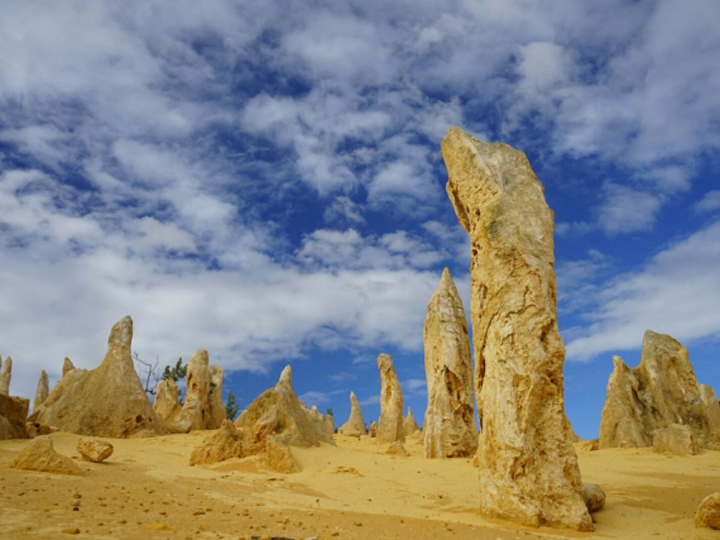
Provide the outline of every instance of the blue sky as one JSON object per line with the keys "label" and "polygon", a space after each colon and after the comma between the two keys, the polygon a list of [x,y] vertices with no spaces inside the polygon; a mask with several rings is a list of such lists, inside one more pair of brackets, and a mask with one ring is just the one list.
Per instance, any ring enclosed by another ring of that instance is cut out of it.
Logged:
{"label": "blue sky", "polygon": [[378,417],[379,378],[374,358],[382,351],[393,355],[406,398],[420,421],[425,407],[422,331],[426,305],[447,265],[469,309],[469,245],[444,191],[446,175],[438,144],[449,127],[456,124],[482,139],[506,142],[526,152],[555,213],[560,328],[567,348],[565,408],[581,436],[596,436],[613,353],[636,365],[645,328],[671,334],[688,347],[700,381],[720,388],[720,151],[720,5],[715,1],[609,1],[601,2],[494,0],[386,2],[233,2],[229,1],[45,2],[8,0],[0,9],[0,355],[15,359],[12,393],[32,397],[41,368],[57,380],[65,355],[82,367],[95,367],[103,357],[109,327],[128,313],[135,321],[134,351],[165,364],[203,347],[227,371],[226,383],[244,406],[275,381],[284,364],[293,364],[296,390],[309,405],[334,409],[338,425],[348,417],[350,389],[357,393],[367,421]]}

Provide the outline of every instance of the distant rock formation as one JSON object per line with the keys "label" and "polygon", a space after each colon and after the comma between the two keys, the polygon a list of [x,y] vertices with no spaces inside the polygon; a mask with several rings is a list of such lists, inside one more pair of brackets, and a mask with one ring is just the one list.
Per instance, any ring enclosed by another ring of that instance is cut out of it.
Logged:
{"label": "distant rock formation", "polygon": [[378,426],[377,422],[373,421],[372,421],[368,429],[368,435],[372,438],[376,438],[377,436]]}
{"label": "distant rock formation", "polygon": [[716,492],[709,495],[702,500],[694,517],[695,526],[698,528],[708,528],[720,530],[720,492]]}
{"label": "distant rock formation", "polygon": [[77,475],[83,475],[82,470],[77,466],[73,460],[56,452],[53,447],[51,438],[47,436],[43,436],[32,440],[21,450],[10,464],[9,467],[18,469],[31,470],[56,474]]}
{"label": "distant rock formation", "polygon": [[47,398],[49,393],[49,383],[48,376],[45,370],[42,370],[37,386],[35,398],[33,404],[33,411],[37,410],[40,405],[42,405]]}
{"label": "distant rock formation", "polygon": [[160,434],[165,432],[149,401],[134,367],[131,355],[131,345],[133,334],[133,320],[128,316],[117,322],[110,332],[107,353],[102,363],[95,370],[74,369],[66,373],[39,408],[30,416],[29,421],[53,427],[63,431],[83,435],[116,438],[126,438],[139,434],[143,435]]}
{"label": "distant rock formation", "polygon": [[380,402],[381,414],[378,422],[377,439],[379,443],[393,443],[397,441],[404,441],[403,397],[391,357],[383,353],[377,357],[377,364],[380,372],[381,384],[381,391]]}
{"label": "distant rock formation", "polygon": [[367,435],[363,418],[360,406],[354,392],[351,391],[350,395],[351,411],[348,421],[339,428],[339,432],[345,435],[357,437]]}
{"label": "distant rock formation", "polygon": [[100,439],[83,437],[78,440],[76,448],[78,452],[85,460],[97,463],[99,463],[111,456],[114,450],[113,445],[106,441]]}
{"label": "distant rock formation", "polygon": [[8,396],[4,394],[0,394],[0,440],[11,439],[24,439],[28,438],[28,434],[26,430],[26,420],[30,403],[28,399]]}
{"label": "distant rock formation", "polygon": [[9,389],[11,381],[12,375],[12,358],[7,357],[2,365],[2,370],[0,373],[0,395],[9,395]]}
{"label": "distant rock formation", "polygon": [[403,419],[403,431],[406,438],[420,431],[420,428],[417,423],[412,412],[411,407],[408,406],[408,412],[407,416]]}
{"label": "distant rock formation", "polygon": [[276,386],[267,390],[254,400],[235,422],[235,426],[243,432],[244,441],[243,446],[246,456],[265,453],[268,435],[277,435],[285,444],[304,447],[317,446],[322,442],[334,445],[333,432],[329,424],[321,414],[314,415],[297,397],[292,386],[292,369],[288,365],[283,371]]}
{"label": "distant rock formation", "polygon": [[218,430],[214,432],[203,440],[201,444],[192,450],[189,465],[210,464],[233,458],[239,458],[244,457],[243,442],[243,437],[241,432],[236,429],[233,423],[229,419],[225,419]]}
{"label": "distant rock formation", "polygon": [[217,429],[226,417],[224,404],[222,399],[223,377],[223,371],[221,367],[216,365],[209,365],[209,356],[206,350],[198,349],[194,353],[187,365],[187,390],[183,407],[178,402],[178,387],[174,380],[170,379],[159,381],[156,387],[156,393],[154,409],[160,418],[165,429],[173,433],[186,433],[192,430]]}
{"label": "distant rock formation", "polygon": [[698,384],[686,348],[670,336],[647,330],[644,336],[640,365],[634,369],[629,368],[619,356],[613,356],[614,369],[609,378],[606,399],[601,418],[599,443],[600,448],[652,446],[656,431],[666,428],[673,424],[684,424],[691,429],[694,440],[699,447],[720,450],[720,405],[711,387]]}
{"label": "distant rock formation", "polygon": [[62,371],[62,377],[64,378],[67,373],[75,369],[75,367],[71,360],[67,357],[64,358],[64,359]]}
{"label": "distant rock formation", "polygon": [[467,323],[462,301],[449,271],[445,267],[437,289],[429,301],[424,327],[425,370],[427,380],[428,402],[423,426],[425,458],[472,457],[477,450],[477,430],[475,426],[473,400],[473,379]]}
{"label": "distant rock formation", "polygon": [[481,431],[478,444],[480,488],[478,494],[481,513],[533,526],[545,525],[593,531],[592,521],[582,498],[580,473],[564,410],[563,391],[564,347],[559,334],[557,322],[553,243],[553,214],[545,202],[543,189],[524,154],[506,145],[481,142],[458,128],[451,128],[442,142],[442,152],[448,171],[447,191],[460,223],[469,234],[471,243],[471,311],[475,357],[475,385]]}

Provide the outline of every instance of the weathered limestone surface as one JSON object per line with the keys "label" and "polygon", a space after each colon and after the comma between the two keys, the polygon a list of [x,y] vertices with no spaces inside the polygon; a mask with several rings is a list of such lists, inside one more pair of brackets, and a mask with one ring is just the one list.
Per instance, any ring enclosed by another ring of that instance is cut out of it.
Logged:
{"label": "weathered limestone surface", "polygon": [[425,372],[427,381],[428,401],[423,427],[425,458],[458,457],[473,456],[477,448],[477,432],[474,420],[472,363],[469,343],[467,321],[462,301],[449,271],[445,267],[437,289],[429,301],[424,327]]}
{"label": "weathered limestone surface", "polygon": [[82,470],[71,459],[56,452],[53,447],[51,437],[43,436],[32,440],[21,450],[8,467],[27,470],[32,470],[57,474],[76,475],[82,475]]}
{"label": "weathered limestone surface", "polygon": [[0,440],[11,439],[23,439],[28,438],[26,427],[26,420],[30,403],[28,399],[0,394]]}
{"label": "weathered limestone surface", "polygon": [[266,449],[262,460],[264,465],[273,471],[286,474],[300,472],[302,467],[293,454],[290,447],[282,438],[275,435],[269,435],[266,440]]}
{"label": "weathered limestone surface", "polygon": [[715,492],[704,499],[700,504],[694,518],[695,526],[699,528],[703,528],[720,529],[720,492]]}
{"label": "weathered limestone surface", "polygon": [[133,320],[128,316],[117,322],[110,332],[107,353],[102,363],[95,370],[74,369],[66,373],[43,403],[29,418],[30,422],[40,423],[63,431],[83,435],[116,438],[125,438],[140,434],[160,434],[165,432],[149,401],[134,367],[131,355],[131,345],[133,333]]}
{"label": "weathered limestone surface", "polygon": [[67,357],[64,358],[64,359],[62,371],[62,377],[64,378],[67,373],[75,369],[75,367],[71,360]]}
{"label": "weathered limestone surface", "polygon": [[368,429],[368,433],[371,438],[376,438],[377,436],[378,426],[377,422],[373,421],[372,421]]}
{"label": "weathered limestone surface", "polygon": [[674,424],[682,424],[688,426],[697,445],[702,448],[720,449],[720,405],[711,387],[698,384],[686,348],[670,336],[647,330],[644,337],[640,365],[634,369],[629,368],[619,356],[613,356],[614,369],[609,378],[606,399],[601,418],[599,443],[601,448],[653,446],[655,433]]}
{"label": "weathered limestone surface", "polygon": [[391,357],[383,353],[377,357],[377,364],[380,372],[381,384],[381,393],[380,402],[381,414],[379,419],[376,439],[382,443],[393,443],[397,441],[404,441],[403,397]]}
{"label": "weathered limestone surface", "polygon": [[348,421],[339,428],[339,432],[345,435],[357,437],[367,435],[363,418],[360,406],[354,392],[351,391],[350,395],[351,411]]}
{"label": "weathered limestone surface", "polygon": [[172,433],[185,433],[189,432],[192,426],[191,422],[183,413],[183,409],[178,402],[179,391],[176,383],[173,379],[169,378],[158,382],[153,407],[166,430]]}
{"label": "weathered limestone surface", "polygon": [[5,361],[2,364],[2,371],[0,371],[0,395],[9,395],[9,389],[12,376],[12,360],[10,357],[6,357]]}
{"label": "weathered limestone surface", "polygon": [[475,386],[481,432],[478,444],[480,486],[479,493],[480,510],[485,514],[534,526],[545,525],[593,531],[592,521],[582,498],[580,473],[564,410],[563,389],[564,347],[558,330],[556,307],[557,296],[554,269],[553,214],[545,202],[542,187],[524,154],[506,145],[481,142],[458,128],[451,128],[442,142],[442,152],[448,171],[447,191],[460,223],[469,234],[471,242],[471,314],[475,355]]}
{"label": "weathered limestone surface", "polygon": [[411,407],[408,406],[408,414],[404,417],[403,424],[403,431],[406,438],[420,431],[420,428],[417,423],[412,412]]}
{"label": "weathered limestone surface", "polygon": [[192,430],[218,429],[226,417],[224,404],[222,399],[223,377],[223,369],[216,365],[209,365],[209,356],[206,350],[198,349],[194,353],[187,365],[187,390],[184,403],[182,408],[178,401],[179,392],[175,381],[169,379],[158,382],[154,407],[164,426],[169,431],[175,433],[186,433]]}
{"label": "weathered limestone surface", "polygon": [[232,458],[237,458],[244,457],[243,442],[243,436],[241,432],[236,429],[232,421],[225,419],[218,430],[208,436],[192,451],[189,463],[190,465],[205,464],[210,464],[226,460]]}
{"label": "weathered limestone surface", "polygon": [[209,365],[209,376],[210,380],[208,402],[208,418],[206,424],[208,429],[215,429],[219,428],[227,417],[223,400],[223,381],[224,373],[222,368],[218,365]]}
{"label": "weathered limestone surface", "polygon": [[202,430],[206,429],[210,414],[209,411],[209,397],[211,376],[209,368],[209,359],[207,351],[202,349],[198,349],[194,353],[188,363],[187,370],[187,388],[184,407],[183,405],[183,414],[190,423],[192,430]]}
{"label": "weathered limestone surface", "polygon": [[694,455],[698,453],[698,449],[691,429],[689,426],[678,424],[671,424],[669,427],[659,429],[655,432],[653,440],[653,451],[660,453],[674,455]]}
{"label": "weathered limestone surface", "polygon": [[49,383],[48,376],[45,370],[42,370],[41,375],[39,379],[36,391],[36,395],[33,404],[33,410],[37,410],[38,407],[47,399],[49,392]]}
{"label": "weathered limestone surface", "polygon": [[606,500],[606,495],[603,489],[598,484],[590,483],[582,483],[581,494],[589,512],[596,512],[603,508]]}
{"label": "weathered limestone surface", "polygon": [[109,442],[95,438],[87,438],[83,437],[78,440],[77,447],[78,452],[85,460],[98,463],[103,461],[112,455],[114,448]]}
{"label": "weathered limestone surface", "polygon": [[276,435],[285,444],[304,447],[319,446],[322,442],[334,445],[333,431],[323,414],[315,414],[298,399],[292,387],[292,370],[288,365],[283,371],[276,386],[267,390],[252,402],[248,408],[235,420],[235,426],[244,432],[244,441],[243,445],[246,455],[255,455],[265,452],[267,445],[266,441],[269,435]]}

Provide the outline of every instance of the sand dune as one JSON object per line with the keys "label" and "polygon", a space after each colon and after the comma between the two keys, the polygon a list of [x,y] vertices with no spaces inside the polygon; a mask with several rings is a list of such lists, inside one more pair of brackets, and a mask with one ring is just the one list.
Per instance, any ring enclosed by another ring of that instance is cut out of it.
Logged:
{"label": "sand dune", "polygon": [[107,463],[97,464],[81,461],[75,449],[79,436],[62,433],[52,435],[56,451],[77,458],[86,475],[78,478],[10,469],[6,467],[27,440],[0,440],[0,538],[66,538],[73,533],[86,538],[248,538],[265,535],[292,538],[403,539],[441,539],[522,540],[535,538],[714,539],[720,533],[693,528],[693,514],[702,498],[720,488],[720,452],[706,451],[693,457],[670,457],[652,453],[649,449],[615,449],[590,452],[577,445],[583,480],[601,484],[607,493],[606,507],[595,515],[596,533],[583,533],[543,528],[533,529],[485,519],[476,513],[477,471],[468,459],[424,460],[420,443],[410,439],[406,444],[410,457],[385,456],[385,447],[366,437],[360,440],[336,434],[337,447],[292,448],[304,471],[287,476],[264,470],[257,457],[232,460],[206,467],[188,467],[191,450],[207,434],[196,432],[147,439],[111,440],[116,450]]}

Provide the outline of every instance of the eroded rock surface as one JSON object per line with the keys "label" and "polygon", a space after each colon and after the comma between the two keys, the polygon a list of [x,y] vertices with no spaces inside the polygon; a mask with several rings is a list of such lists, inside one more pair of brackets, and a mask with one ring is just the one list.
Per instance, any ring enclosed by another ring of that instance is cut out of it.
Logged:
{"label": "eroded rock surface", "polygon": [[85,460],[97,463],[101,462],[111,456],[114,450],[113,445],[106,441],[95,438],[87,438],[83,437],[78,440],[77,447],[77,451]]}
{"label": "eroded rock surface", "polygon": [[462,301],[449,271],[445,267],[438,287],[429,302],[423,331],[428,400],[423,427],[425,458],[468,457],[474,455],[477,448],[477,432],[474,419],[473,394],[473,377],[467,323]]}
{"label": "eroded rock surface", "polygon": [[524,154],[506,145],[481,142],[458,128],[451,128],[442,143],[442,152],[448,171],[447,191],[460,223],[469,234],[471,243],[471,315],[475,355],[475,386],[481,432],[478,445],[480,488],[478,492],[481,513],[533,526],[546,525],[588,531],[593,529],[592,521],[582,498],[580,473],[564,410],[563,391],[564,347],[558,330],[556,307],[557,294],[554,270],[553,214],[545,202],[542,187]]}
{"label": "eroded rock surface", "polygon": [[191,421],[183,413],[183,409],[178,402],[179,391],[176,382],[171,378],[158,381],[153,407],[166,430],[172,433],[186,433],[190,431],[192,427]]}
{"label": "eroded rock surface", "polygon": [[367,435],[363,418],[360,406],[354,392],[351,391],[350,395],[351,411],[348,421],[339,428],[339,432],[345,435],[357,437]]}
{"label": "eroded rock surface", "polygon": [[126,438],[140,433],[144,435],[160,434],[165,432],[149,401],[134,367],[131,355],[131,345],[133,333],[133,320],[128,316],[117,322],[109,333],[107,353],[102,363],[94,370],[75,369],[68,371],[55,387],[44,402],[31,416],[29,420],[68,432],[83,435],[116,438]]}
{"label": "eroded rock surface", "polygon": [[377,363],[380,372],[381,384],[381,391],[380,402],[381,414],[379,419],[376,439],[382,443],[393,443],[397,441],[404,441],[404,431],[403,400],[401,388],[390,356],[383,353],[378,356]]}
{"label": "eroded rock surface", "polygon": [[606,499],[606,495],[603,489],[598,484],[590,483],[582,483],[581,494],[589,512],[596,512],[604,507]]}
{"label": "eroded rock surface", "polygon": [[179,390],[176,383],[171,378],[158,382],[154,407],[164,426],[169,431],[175,433],[186,433],[193,430],[218,429],[226,417],[224,404],[222,399],[223,379],[223,369],[216,365],[210,365],[208,352],[200,348],[194,352],[187,366],[187,390],[184,403],[181,407],[178,401]]}
{"label": "eroded rock surface", "polygon": [[368,429],[368,435],[372,438],[376,438],[377,436],[378,426],[377,422],[373,421],[372,421]]}
{"label": "eroded rock surface", "polygon": [[45,370],[42,370],[41,375],[38,382],[35,398],[33,404],[33,410],[37,410],[38,407],[44,403],[47,398],[49,394],[49,383],[48,376]]}
{"label": "eroded rock surface", "polygon": [[276,472],[287,474],[299,472],[303,469],[300,464],[294,456],[290,447],[282,438],[274,435],[269,435],[266,439],[266,449],[263,458],[263,464],[270,469]]}
{"label": "eroded rock surface", "polygon": [[653,450],[659,453],[673,455],[694,455],[698,453],[697,445],[692,431],[689,426],[678,424],[672,424],[665,428],[659,429],[655,432],[653,440]]}
{"label": "eroded rock surface", "polygon": [[56,452],[53,447],[51,437],[43,436],[34,439],[27,444],[18,454],[10,464],[9,467],[13,468],[46,472],[55,474],[78,475],[82,475],[82,470],[71,459]]}
{"label": "eroded rock surface", "polygon": [[218,430],[208,436],[192,451],[190,459],[190,465],[205,464],[210,464],[226,460],[232,458],[239,458],[244,457],[245,453],[243,449],[243,437],[241,432],[236,429],[232,421],[225,419]]}
{"label": "eroded rock surface", "polygon": [[29,437],[26,428],[26,420],[30,403],[28,399],[0,394],[0,440],[9,439],[24,439]]}
{"label": "eroded rock surface", "polygon": [[12,375],[12,358],[7,357],[2,365],[2,369],[0,372],[0,395],[9,395],[9,389],[11,381]]}
{"label": "eroded rock surface", "polygon": [[285,444],[304,447],[317,446],[322,442],[334,445],[332,429],[323,414],[315,414],[298,399],[292,387],[292,368],[288,365],[283,371],[276,386],[267,390],[252,402],[248,408],[235,420],[235,426],[244,432],[244,449],[247,455],[262,454],[267,448],[266,438],[270,435],[276,435]]}
{"label": "eroded rock surface", "polygon": [[660,334],[647,330],[644,337],[640,364],[634,369],[629,368],[619,356],[613,356],[614,369],[609,378],[606,399],[601,418],[599,443],[601,448],[653,446],[655,434],[673,424],[682,424],[689,427],[696,444],[701,448],[720,449],[720,405],[711,387],[698,384],[685,347],[668,335]]}
{"label": "eroded rock surface", "polygon": [[699,528],[703,528],[720,529],[720,492],[715,492],[704,499],[700,504],[694,518],[695,526]]}

